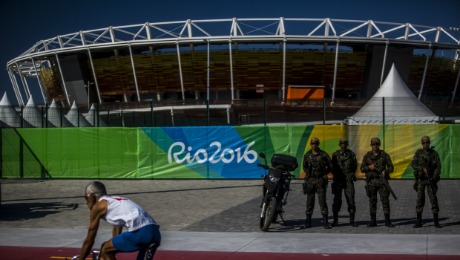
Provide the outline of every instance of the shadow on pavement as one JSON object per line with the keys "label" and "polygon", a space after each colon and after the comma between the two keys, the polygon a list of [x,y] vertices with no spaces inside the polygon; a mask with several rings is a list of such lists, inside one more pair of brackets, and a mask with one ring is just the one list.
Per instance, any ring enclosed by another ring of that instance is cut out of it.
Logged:
{"label": "shadow on pavement", "polygon": [[0,221],[15,221],[23,219],[34,219],[41,218],[47,215],[59,213],[65,210],[73,210],[77,208],[79,204],[73,203],[69,204],[65,204],[58,202],[52,202],[48,203],[17,203],[3,204],[1,208],[0,215]]}

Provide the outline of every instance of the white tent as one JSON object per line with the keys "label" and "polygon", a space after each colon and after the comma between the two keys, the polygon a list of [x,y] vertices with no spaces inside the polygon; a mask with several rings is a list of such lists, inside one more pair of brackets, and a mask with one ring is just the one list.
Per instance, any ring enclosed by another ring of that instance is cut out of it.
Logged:
{"label": "white tent", "polygon": [[[11,104],[8,98],[6,92],[0,102],[0,127],[21,127],[21,120],[22,120],[19,114],[14,108]],[[29,126],[28,123],[27,126]]]}
{"label": "white tent", "polygon": [[96,112],[96,108],[95,108],[94,104],[92,104],[90,109],[86,115],[85,118],[91,126],[98,126],[103,127],[107,126],[105,122],[104,121],[100,119]]}
{"label": "white tent", "polygon": [[56,103],[54,99],[53,99],[51,104],[48,109],[47,113],[47,117],[50,123],[57,127],[71,127],[73,126],[67,119],[64,115],[62,107]]}
{"label": "white tent", "polygon": [[33,127],[41,128],[42,127],[53,127],[55,126],[50,123],[46,123],[45,118],[43,115],[43,113],[35,104],[32,96],[31,95],[26,105],[23,110],[23,119]]}
{"label": "white tent", "polygon": [[414,95],[401,78],[393,63],[391,70],[383,83],[379,89],[369,101],[357,112],[352,116],[347,119],[348,125],[377,124],[434,124],[439,123],[439,117],[437,116],[431,111]]}
{"label": "white tent", "polygon": [[78,127],[88,127],[92,126],[90,124],[81,113],[80,114],[76,105],[75,101],[74,101],[70,109],[66,115],[65,116],[65,117],[73,126]]}

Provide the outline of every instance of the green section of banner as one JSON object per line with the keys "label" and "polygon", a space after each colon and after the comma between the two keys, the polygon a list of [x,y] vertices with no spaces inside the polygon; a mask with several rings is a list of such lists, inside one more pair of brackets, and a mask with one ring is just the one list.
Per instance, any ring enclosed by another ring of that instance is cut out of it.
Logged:
{"label": "green section of banner", "polygon": [[[310,149],[310,140],[314,135],[320,139],[320,148],[331,154],[339,148],[338,141],[342,136],[348,138],[350,144],[349,148],[355,151],[360,167],[364,154],[370,150],[370,139],[375,136],[382,140],[382,147],[391,157],[395,167],[392,178],[413,179],[411,163],[415,151],[421,147],[420,140],[423,135],[431,136],[431,144],[440,154],[442,165],[442,178],[460,178],[460,172],[454,170],[460,168],[460,125],[389,125],[385,126],[369,125],[354,126],[336,125],[319,125],[315,126],[287,125],[283,126],[197,127],[160,128],[59,128],[37,129],[1,129],[1,173],[3,178],[180,178],[188,179],[212,178],[241,178],[247,176],[259,176],[254,172],[258,170],[254,161],[248,162],[257,153],[264,152],[269,160],[274,153],[294,155],[298,160],[299,166],[294,174],[301,178],[303,154]],[[170,149],[177,142],[183,143],[183,151],[176,152],[181,162],[174,161]],[[212,142],[218,142],[220,153],[214,152]],[[207,160],[215,154],[222,157],[212,158],[220,163],[211,163]],[[240,174],[234,176],[228,167],[234,168]],[[358,168],[357,176],[362,179],[363,175]],[[243,155],[248,156],[244,161],[237,158]],[[224,163],[231,160],[228,165]]]}
{"label": "green section of banner", "polygon": [[13,129],[1,129],[1,155],[2,177],[15,177],[38,178],[42,177],[42,168],[39,164],[34,158],[33,154],[26,148],[24,148],[24,144],[18,136],[17,132]]}
{"label": "green section of banner", "polygon": [[[130,178],[137,177],[136,173],[138,157],[137,132],[137,128],[63,128],[41,129],[27,129],[5,129],[1,132],[6,132],[15,139],[23,140],[9,147],[14,148],[15,146],[26,154],[30,154],[34,159],[26,160],[24,157],[24,162],[35,161],[43,166],[50,175],[47,177],[63,178]],[[32,177],[33,171],[27,171],[27,177]],[[16,167],[21,167],[18,163],[18,166],[10,168],[14,173]],[[8,172],[4,172],[3,176],[10,176]]]}

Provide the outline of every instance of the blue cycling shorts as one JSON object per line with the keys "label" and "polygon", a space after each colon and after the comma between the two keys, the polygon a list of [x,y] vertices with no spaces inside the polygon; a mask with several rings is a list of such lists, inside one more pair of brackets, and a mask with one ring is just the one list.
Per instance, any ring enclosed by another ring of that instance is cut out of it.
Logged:
{"label": "blue cycling shorts", "polygon": [[153,225],[148,225],[141,228],[137,230],[130,232],[124,232],[116,236],[112,240],[113,245],[116,249],[122,252],[132,252],[144,249],[148,246],[153,243],[161,243],[161,236],[160,231],[158,225]]}

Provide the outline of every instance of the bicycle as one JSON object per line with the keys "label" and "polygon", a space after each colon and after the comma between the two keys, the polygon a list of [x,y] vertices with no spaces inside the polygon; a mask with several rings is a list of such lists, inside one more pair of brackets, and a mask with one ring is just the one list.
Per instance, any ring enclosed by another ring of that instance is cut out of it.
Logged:
{"label": "bicycle", "polygon": [[[143,260],[152,260],[157,250],[160,245],[159,243],[151,243],[147,248],[146,252],[145,252]],[[100,260],[100,251],[96,250],[92,250],[94,251],[91,251],[91,260]],[[79,257],[78,255],[71,257],[71,260],[75,260],[80,258]],[[67,258],[65,259],[67,260]]]}

